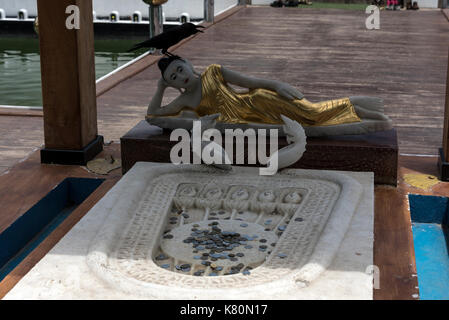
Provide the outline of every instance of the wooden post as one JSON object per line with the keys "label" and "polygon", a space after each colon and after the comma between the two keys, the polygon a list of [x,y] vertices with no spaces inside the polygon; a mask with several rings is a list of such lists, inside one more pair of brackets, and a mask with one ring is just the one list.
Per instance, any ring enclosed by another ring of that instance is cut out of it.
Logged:
{"label": "wooden post", "polygon": [[446,88],[445,107],[444,116],[443,139],[443,148],[439,150],[440,152],[439,162],[440,176],[441,181],[449,181],[449,140],[449,52],[448,54],[448,62],[447,73]]}
{"label": "wooden post", "polygon": [[214,0],[204,0],[204,20],[207,22],[213,23],[214,21]]}
{"label": "wooden post", "polygon": [[[41,162],[46,163],[75,164],[84,164],[91,159],[102,150],[103,138],[97,135],[97,120],[93,23],[92,0],[38,0],[39,29],[44,125],[45,148],[41,150]],[[66,22],[76,25],[79,20],[78,28],[69,29]],[[69,6],[76,6],[79,10],[79,16],[77,10],[71,11]]]}

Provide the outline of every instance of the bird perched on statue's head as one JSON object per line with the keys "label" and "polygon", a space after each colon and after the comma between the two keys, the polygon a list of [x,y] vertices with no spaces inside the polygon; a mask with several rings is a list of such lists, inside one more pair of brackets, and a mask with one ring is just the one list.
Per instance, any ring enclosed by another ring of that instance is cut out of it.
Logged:
{"label": "bird perched on statue's head", "polygon": [[142,48],[149,48],[162,49],[162,53],[168,55],[173,55],[167,50],[171,47],[175,45],[184,39],[199,32],[204,32],[198,29],[201,28],[205,28],[202,26],[198,26],[192,23],[184,23],[182,25],[170,28],[169,30],[153,37],[150,39],[143,42],[137,44],[127,52],[136,50]]}

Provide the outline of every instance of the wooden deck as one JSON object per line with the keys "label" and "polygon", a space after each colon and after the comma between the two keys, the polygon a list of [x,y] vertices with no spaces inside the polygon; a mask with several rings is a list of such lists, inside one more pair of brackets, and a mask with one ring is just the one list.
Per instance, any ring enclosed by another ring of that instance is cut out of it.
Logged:
{"label": "wooden deck", "polygon": [[[351,95],[375,95],[385,99],[386,112],[393,120],[398,132],[401,153],[436,155],[442,141],[443,113],[447,64],[448,59],[449,25],[447,18],[440,10],[418,11],[381,11],[380,30],[365,30],[366,13],[357,11],[332,9],[327,10],[259,7],[246,7],[227,13],[219,22],[209,27],[207,31],[182,44],[175,52],[192,61],[200,72],[210,63],[218,63],[246,74],[285,81],[297,87],[312,101]],[[159,76],[154,57],[148,57],[136,65],[125,69],[97,86],[99,131],[107,141],[116,141],[140,120],[144,118],[147,106],[155,90]],[[0,173],[34,149],[43,145],[42,117],[6,116],[0,111]],[[174,98],[177,93],[173,90],[167,95],[168,99]],[[127,79],[109,90],[121,78]]]}
{"label": "wooden deck", "polygon": [[[380,271],[380,288],[373,291],[375,299],[416,299],[418,282],[416,275],[416,266],[414,256],[413,241],[407,197],[408,193],[421,194],[430,194],[449,197],[449,183],[441,182],[429,190],[421,190],[406,184],[403,178],[406,173],[436,174],[437,157],[417,157],[401,156],[399,160],[399,179],[397,188],[386,186],[375,186],[374,252],[374,265],[378,266]],[[27,160],[17,164],[6,174],[0,177],[0,199],[2,199],[2,208],[0,216],[0,233],[4,230],[13,222],[21,216],[66,177],[96,177],[107,178],[105,182],[84,202],[0,283],[0,299],[42,258],[101,198],[118,180],[121,176],[121,169],[116,169],[106,176],[100,176],[90,173],[84,167],[74,166],[40,165],[39,151],[35,151]],[[120,153],[119,144],[114,144],[105,147],[105,151],[97,157],[104,157],[108,155],[119,157]]]}
{"label": "wooden deck", "polygon": [[[256,76],[282,80],[297,86],[311,101],[349,95],[377,95],[385,99],[387,113],[394,121],[399,134],[400,149],[402,153],[421,154],[434,154],[441,145],[449,32],[449,23],[441,11],[397,12],[381,12],[381,30],[369,31],[365,29],[363,12],[337,10],[283,9],[249,7],[231,11],[219,23],[209,26],[206,32],[182,44],[175,52],[189,59],[202,71],[210,63],[219,63],[235,70]],[[449,183],[441,183],[426,191],[411,187],[403,181],[403,174],[414,172],[436,174],[436,157],[414,157],[400,156],[398,189],[379,185],[375,189],[375,223],[374,264],[380,268],[380,289],[374,291],[374,299],[411,299],[418,292],[410,218],[406,196],[410,193],[433,194],[449,197]],[[43,143],[42,116],[38,113],[9,112],[0,108],[0,126],[3,130],[0,136],[0,196],[2,207],[0,214],[0,233],[25,212],[60,181],[67,176],[94,176],[81,167],[40,165],[38,149]],[[99,133],[105,136],[105,141],[116,141],[143,118],[159,77],[154,57],[148,57],[97,86],[99,123]],[[10,290],[109,189],[121,176],[117,169],[108,176],[108,181],[87,200],[7,277],[0,284],[0,298]],[[114,144],[105,148],[105,154],[119,155],[119,145]],[[11,167],[26,155],[30,155],[27,159]],[[169,98],[173,98],[177,92],[171,90]]]}

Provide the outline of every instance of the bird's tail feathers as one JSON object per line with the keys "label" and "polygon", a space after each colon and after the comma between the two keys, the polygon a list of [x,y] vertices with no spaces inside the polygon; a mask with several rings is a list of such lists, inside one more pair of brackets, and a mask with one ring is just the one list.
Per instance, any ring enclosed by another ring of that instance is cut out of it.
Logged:
{"label": "bird's tail feathers", "polygon": [[126,52],[130,52],[135,51],[144,47],[145,47],[144,42],[140,42],[142,43],[139,43],[135,45],[130,49]]}

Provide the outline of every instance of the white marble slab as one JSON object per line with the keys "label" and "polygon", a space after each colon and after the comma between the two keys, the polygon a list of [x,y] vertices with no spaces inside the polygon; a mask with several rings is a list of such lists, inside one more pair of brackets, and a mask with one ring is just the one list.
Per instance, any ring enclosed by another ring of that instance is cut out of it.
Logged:
{"label": "white marble slab", "polygon": [[[339,195],[333,205],[333,210],[323,226],[322,237],[318,238],[306,262],[295,268],[292,260],[284,266],[274,258],[255,268],[249,276],[237,275],[199,278],[187,275],[180,275],[168,270],[163,270],[154,264],[151,259],[144,259],[144,267],[164,277],[174,276],[170,284],[162,285],[150,276],[134,276],[125,269],[115,268],[120,240],[142,206],[142,198],[145,193],[154,194],[150,187],[157,177],[181,170],[173,166],[138,162],[108,193],[3,299],[229,299],[372,299],[373,285],[373,276],[365,271],[373,264],[373,213],[374,189],[372,173],[366,173],[289,169],[280,174],[282,179],[298,179],[298,186],[307,188],[306,180],[315,185],[314,179],[321,185],[337,190]],[[236,177],[251,174],[257,175],[257,168],[234,168]],[[193,166],[189,168],[199,177],[205,173],[210,174],[217,171]],[[160,230],[165,226],[163,219],[154,223]],[[290,222],[284,238],[294,230]],[[236,288],[228,288],[231,281],[237,283]],[[190,277],[196,285],[189,290]],[[230,177],[223,177],[219,179],[224,181]],[[305,196],[304,206],[309,202]],[[216,282],[205,278],[215,278]],[[282,237],[278,243],[282,244]]]}

